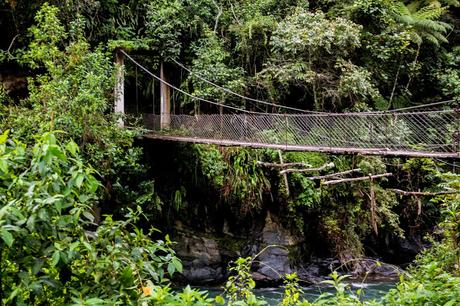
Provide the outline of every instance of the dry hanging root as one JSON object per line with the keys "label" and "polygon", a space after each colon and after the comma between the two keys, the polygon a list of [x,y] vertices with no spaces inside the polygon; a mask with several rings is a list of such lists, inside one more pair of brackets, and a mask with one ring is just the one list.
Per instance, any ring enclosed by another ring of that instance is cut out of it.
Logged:
{"label": "dry hanging root", "polygon": [[370,180],[370,209],[371,225],[376,235],[378,235],[377,217],[376,214],[377,209],[376,202],[375,191],[373,182],[373,178],[370,174],[369,178]]}

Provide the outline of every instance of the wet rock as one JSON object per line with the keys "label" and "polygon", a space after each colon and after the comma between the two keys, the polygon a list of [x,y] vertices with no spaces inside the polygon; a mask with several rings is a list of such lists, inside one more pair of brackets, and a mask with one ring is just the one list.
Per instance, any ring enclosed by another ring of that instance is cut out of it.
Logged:
{"label": "wet rock", "polygon": [[298,270],[294,265],[290,257],[290,252],[294,249],[302,242],[302,238],[294,235],[290,231],[283,227],[275,216],[268,212],[265,220],[265,224],[260,236],[258,243],[258,251],[261,252],[256,261],[260,262],[255,271],[259,282],[280,282],[285,274],[289,274]]}
{"label": "wet rock", "polygon": [[201,236],[198,236],[188,233],[183,232],[176,237],[177,244],[175,246],[175,250],[177,255],[182,261],[184,269],[182,275],[177,276],[177,281],[182,281],[199,284],[209,283],[213,283],[224,279],[223,269],[222,267],[223,261],[218,243],[215,240]]}
{"label": "wet rock", "polygon": [[187,231],[182,224],[176,224],[176,234],[174,238],[176,242],[174,248],[178,257],[182,260],[183,268],[183,273],[175,276],[175,281],[191,284],[213,284],[220,283],[226,280],[227,276],[226,274],[227,266],[229,262],[236,259],[242,255],[239,251],[241,247],[241,239],[227,236],[217,237],[209,234]]}

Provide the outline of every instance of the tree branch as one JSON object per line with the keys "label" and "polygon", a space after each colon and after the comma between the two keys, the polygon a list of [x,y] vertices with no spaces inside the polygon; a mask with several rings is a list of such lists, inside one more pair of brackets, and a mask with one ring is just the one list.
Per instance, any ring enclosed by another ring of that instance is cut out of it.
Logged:
{"label": "tree branch", "polygon": [[241,23],[236,14],[234,10],[233,4],[230,0],[230,5],[233,16],[235,20],[238,24],[239,25],[241,26]]}
{"label": "tree branch", "polygon": [[306,163],[301,162],[291,163],[287,163],[281,164],[264,162],[260,161],[258,161],[257,160],[256,165],[266,167],[279,168],[298,167],[311,167],[311,165]]}
{"label": "tree branch", "polygon": [[223,12],[223,10],[222,6],[219,6],[216,1],[213,1],[213,4],[217,7],[218,13],[215,20],[214,29],[215,34],[217,31],[219,20]]}
{"label": "tree branch", "polygon": [[[286,189],[286,193],[289,198],[290,195],[289,183],[288,178],[286,172],[285,174],[284,172],[283,176],[285,184]],[[280,161],[280,165],[283,166],[284,166],[284,162],[281,150],[278,150],[278,153]]]}
{"label": "tree branch", "polygon": [[15,41],[19,35],[18,33],[17,35],[15,35],[10,43],[8,48],[6,52],[6,53],[10,54],[10,51]]}
{"label": "tree branch", "polygon": [[435,192],[431,192],[411,191],[406,191],[398,189],[386,189],[388,190],[396,193],[401,195],[408,196],[434,196],[441,195],[456,194],[460,193],[459,191],[447,191]]}
{"label": "tree branch", "polygon": [[392,176],[394,174],[390,173],[384,173],[384,174],[365,176],[366,177],[350,178],[342,179],[327,181],[322,184],[324,185],[332,185],[342,183],[350,182],[363,181],[367,180],[380,178]]}
{"label": "tree branch", "polygon": [[358,172],[361,172],[361,169],[359,168],[355,169],[354,169],[346,171],[335,173],[319,176],[307,177],[311,180],[319,180],[329,178],[337,178],[341,176]]}
{"label": "tree branch", "polygon": [[318,168],[314,168],[298,169],[287,169],[280,171],[280,174],[291,173],[297,173],[312,172],[321,171],[335,167],[335,164],[333,163],[328,163]]}

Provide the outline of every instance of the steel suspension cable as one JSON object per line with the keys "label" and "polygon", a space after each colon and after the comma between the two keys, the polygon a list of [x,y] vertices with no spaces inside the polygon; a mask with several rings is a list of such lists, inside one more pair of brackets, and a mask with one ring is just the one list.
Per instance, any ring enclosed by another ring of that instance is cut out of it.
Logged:
{"label": "steel suspension cable", "polygon": [[[402,111],[417,109],[441,105],[453,102],[456,100],[449,100],[407,107],[393,110],[379,111],[340,113],[333,113],[303,110],[296,108],[285,106],[243,96],[230,90],[213,83],[205,79],[200,76],[200,79],[222,89],[238,96],[243,99],[246,99],[251,101],[270,105],[276,107],[298,111],[306,113],[328,115],[339,114],[343,115],[354,114],[361,114],[359,115],[373,114],[398,113]],[[129,60],[148,74],[160,82],[181,93],[193,99],[214,105],[250,114],[267,114],[269,113],[251,111],[205,99],[193,95],[181,89],[162,79],[143,66],[123,50],[119,51],[126,56]],[[192,71],[173,59],[179,65],[184,67],[184,69],[196,75],[198,75]]]}
{"label": "steel suspension cable", "polygon": [[[326,113],[328,112],[323,112],[306,110],[277,104],[266,101],[253,98],[242,95],[222,86],[219,85],[205,78],[201,75],[193,71],[192,70],[173,58],[170,58],[174,63],[199,79],[223,91],[243,99],[250,101],[267,105],[283,109],[291,110],[299,112],[308,113],[312,113],[317,114]],[[446,100],[444,101],[437,102],[426,104],[418,105],[391,110],[382,111],[378,111],[364,112],[365,113],[390,113],[403,111],[413,109],[423,108],[445,104],[450,103],[455,101],[453,100]]]}
{"label": "steel suspension cable", "polygon": [[188,72],[193,75],[197,78],[223,91],[230,94],[249,101],[275,107],[282,109],[290,110],[299,112],[308,113],[321,113],[321,112],[306,110],[277,104],[266,101],[253,98],[242,95],[222,86],[219,85],[205,78],[204,77],[188,68],[184,65],[176,60],[172,58],[170,59],[177,65]]}
{"label": "steel suspension cable", "polygon": [[225,108],[226,108],[250,114],[266,114],[264,113],[251,111],[231,106],[216,102],[208,100],[203,98],[197,97],[181,89],[162,79],[150,71],[135,60],[128,54],[122,50],[120,50],[121,53],[125,55],[128,59],[145,72],[160,82],[177,91],[193,99],[207,103]]}

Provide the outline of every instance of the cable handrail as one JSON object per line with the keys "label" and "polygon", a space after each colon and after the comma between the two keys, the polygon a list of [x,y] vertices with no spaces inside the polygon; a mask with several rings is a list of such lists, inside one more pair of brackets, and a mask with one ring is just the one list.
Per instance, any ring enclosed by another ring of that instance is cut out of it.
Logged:
{"label": "cable handrail", "polygon": [[[321,114],[328,112],[323,112],[307,110],[286,106],[266,101],[245,96],[235,92],[229,89],[219,85],[205,78],[200,74],[195,72],[178,61],[174,58],[170,58],[174,63],[191,74],[195,76],[199,79],[223,91],[243,99],[250,101],[267,105],[279,108],[297,111],[306,113]],[[412,106],[391,110],[382,111],[378,111],[362,112],[365,113],[387,113],[398,112],[413,109],[423,108],[440,105],[452,102],[455,100],[451,99],[450,100],[446,100],[432,103]]]}
{"label": "cable handrail", "polygon": [[175,86],[159,77],[150,71],[135,60],[128,54],[125,51],[121,50],[119,51],[126,56],[129,60],[148,74],[160,82],[181,93],[193,99],[207,103],[238,111],[246,113],[255,114],[263,114],[265,113],[251,111],[231,106],[216,102],[208,100],[203,98],[197,97]]}
{"label": "cable handrail", "polygon": [[308,113],[322,113],[320,112],[314,111],[301,109],[293,107],[286,106],[270,102],[249,97],[240,94],[229,89],[219,85],[205,78],[199,74],[186,67],[186,66],[174,59],[170,58],[174,63],[199,79],[225,92],[238,97],[242,99],[258,103],[283,109],[291,110],[299,112]]}
{"label": "cable handrail", "polygon": [[[401,111],[420,109],[447,104],[456,101],[452,99],[432,103],[413,106],[392,110],[378,111],[354,112],[345,112],[339,113],[304,110],[287,106],[284,106],[269,102],[248,97],[246,97],[214,83],[200,76],[172,58],[173,61],[184,69],[195,75],[204,81],[227,92],[235,95],[243,99],[276,107],[302,112],[305,114],[286,114],[292,116],[310,114],[310,115],[329,116],[337,115],[341,116],[348,115],[360,115],[364,116],[367,115],[390,114],[406,114]],[[195,96],[185,91],[170,83],[153,73],[138,62],[136,60],[123,50],[118,50],[139,68],[160,82],[173,89],[195,100],[207,103],[225,108],[249,114],[272,114],[276,115],[277,113],[256,112],[232,106]],[[279,115],[285,115],[284,113]]]}

